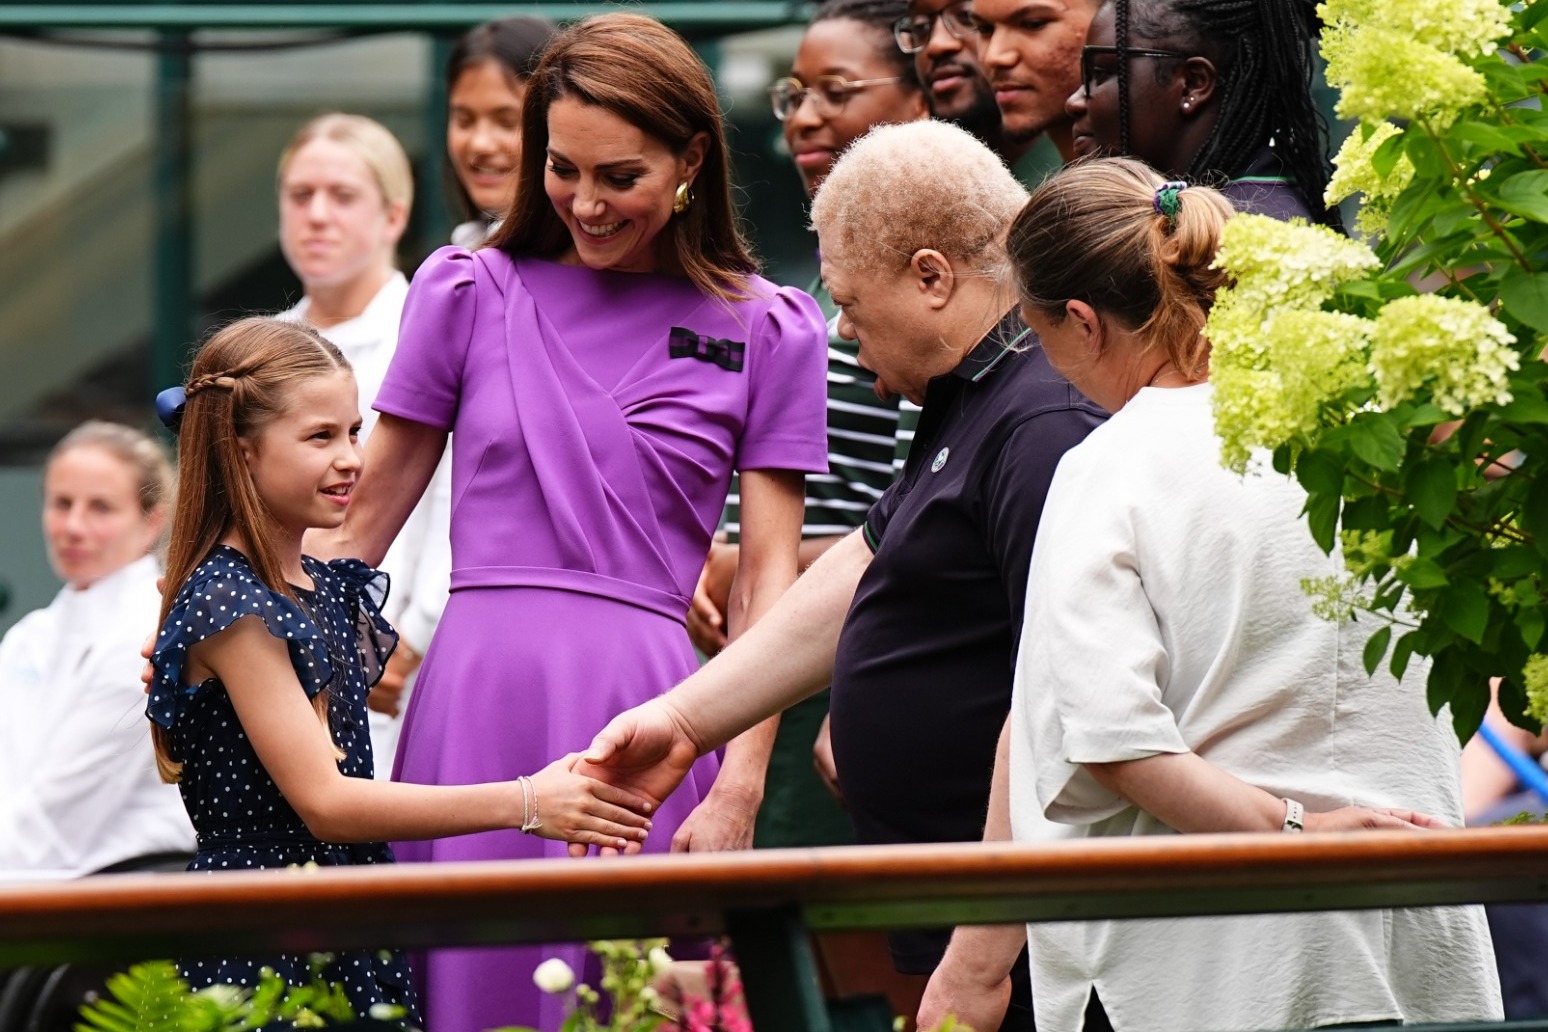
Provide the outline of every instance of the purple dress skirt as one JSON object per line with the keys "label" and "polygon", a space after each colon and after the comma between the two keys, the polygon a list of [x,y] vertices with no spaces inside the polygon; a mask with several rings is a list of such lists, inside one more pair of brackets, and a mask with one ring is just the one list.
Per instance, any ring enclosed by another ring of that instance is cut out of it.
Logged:
{"label": "purple dress skirt", "polygon": [[[460,784],[512,779],[586,746],[609,718],[662,692],[697,668],[683,622],[734,469],[826,470],[825,404],[826,328],[815,303],[806,294],[756,279],[754,299],[731,304],[704,295],[680,277],[595,271],[486,249],[473,253],[449,246],[430,256],[414,278],[404,312],[399,346],[375,406],[380,411],[453,431],[452,575],[450,601],[424,661],[405,720],[394,777],[410,783]],[[437,949],[420,963],[429,1030],[474,1032],[515,1023],[556,1030],[566,1001],[538,993],[530,974],[548,956],[562,956],[580,971],[581,947]],[[408,862],[564,857],[564,845],[508,831],[396,845],[398,859]],[[709,755],[656,815],[647,851],[661,851],[713,781],[719,762]]]}

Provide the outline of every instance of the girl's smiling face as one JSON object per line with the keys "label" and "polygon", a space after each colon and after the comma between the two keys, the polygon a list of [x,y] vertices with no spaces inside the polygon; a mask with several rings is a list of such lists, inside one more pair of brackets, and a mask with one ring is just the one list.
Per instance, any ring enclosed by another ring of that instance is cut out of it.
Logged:
{"label": "girl's smiling face", "polygon": [[361,423],[353,374],[345,369],[330,374],[312,377],[290,387],[287,408],[251,436],[238,442],[258,495],[284,532],[298,536],[307,529],[338,527],[342,522],[363,462],[358,437]]}
{"label": "girl's smiling face", "polygon": [[691,185],[702,164],[708,141],[704,133],[695,136],[681,154],[609,110],[568,96],[555,100],[548,112],[549,141],[544,181],[547,194],[572,237],[573,246],[562,260],[591,268],[633,272],[655,272],[662,266],[661,234],[673,216],[673,200],[680,183]]}

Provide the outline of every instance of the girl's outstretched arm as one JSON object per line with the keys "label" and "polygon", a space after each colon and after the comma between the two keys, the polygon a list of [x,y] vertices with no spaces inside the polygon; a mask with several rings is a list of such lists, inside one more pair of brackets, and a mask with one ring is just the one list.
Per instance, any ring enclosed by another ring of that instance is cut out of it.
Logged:
{"label": "girl's outstretched arm", "polygon": [[312,530],[306,534],[304,552],[321,559],[358,558],[373,566],[378,566],[429,484],[446,446],[447,432],[430,425],[382,413],[366,444],[362,471],[342,525],[335,530]]}
{"label": "girl's outstretched arm", "polygon": [[654,801],[571,772],[575,756],[566,757],[531,775],[533,794],[516,781],[460,786],[415,785],[344,776],[338,769],[333,743],[297,679],[285,643],[271,635],[259,618],[245,617],[190,649],[188,677],[217,676],[223,682],[246,735],[267,772],[312,833],[327,843],[422,839],[520,827],[533,816],[528,805],[535,800],[543,838],[617,848],[645,840]]}

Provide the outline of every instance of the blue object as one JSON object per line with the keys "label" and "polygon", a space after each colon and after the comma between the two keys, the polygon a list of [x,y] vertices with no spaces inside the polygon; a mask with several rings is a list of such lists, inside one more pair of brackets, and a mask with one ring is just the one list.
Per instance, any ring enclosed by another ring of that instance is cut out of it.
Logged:
{"label": "blue object", "polygon": [[1548,774],[1537,761],[1505,742],[1485,721],[1480,727],[1479,732],[1486,742],[1511,769],[1524,786],[1533,792],[1546,803],[1548,803]]}
{"label": "blue object", "polygon": [[156,412],[161,422],[174,433],[178,432],[186,404],[186,395],[184,387],[180,385],[163,390],[157,394],[155,401]]}

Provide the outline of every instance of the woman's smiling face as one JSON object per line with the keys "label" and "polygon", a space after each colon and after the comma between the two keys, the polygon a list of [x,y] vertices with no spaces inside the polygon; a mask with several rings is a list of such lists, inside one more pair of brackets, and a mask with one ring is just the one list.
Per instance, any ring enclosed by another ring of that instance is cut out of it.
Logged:
{"label": "woman's smiling face", "polygon": [[654,272],[661,266],[661,234],[673,216],[673,201],[679,184],[692,182],[702,164],[707,142],[700,133],[681,154],[609,110],[568,96],[555,100],[548,110],[549,137],[544,181],[547,194],[572,237],[573,247],[564,260],[592,268],[632,272]]}

